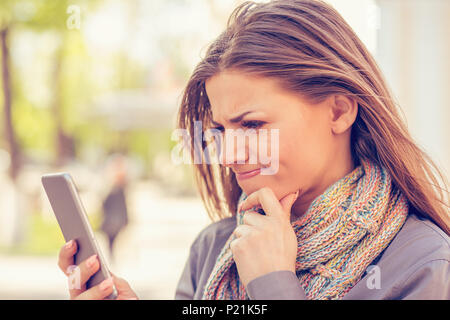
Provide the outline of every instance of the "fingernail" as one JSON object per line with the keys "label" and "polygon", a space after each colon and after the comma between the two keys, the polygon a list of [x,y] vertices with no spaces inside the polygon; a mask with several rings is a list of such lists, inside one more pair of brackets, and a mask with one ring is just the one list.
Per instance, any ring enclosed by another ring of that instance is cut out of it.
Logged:
{"label": "fingernail", "polygon": [[97,255],[95,254],[89,258],[87,262],[87,266],[90,268],[92,268],[96,262],[97,258]]}
{"label": "fingernail", "polygon": [[104,291],[108,289],[112,286],[113,283],[112,278],[109,278],[105,280],[100,284],[100,290]]}
{"label": "fingernail", "polygon": [[67,249],[71,249],[73,246],[73,240],[68,241],[65,245],[66,250]]}

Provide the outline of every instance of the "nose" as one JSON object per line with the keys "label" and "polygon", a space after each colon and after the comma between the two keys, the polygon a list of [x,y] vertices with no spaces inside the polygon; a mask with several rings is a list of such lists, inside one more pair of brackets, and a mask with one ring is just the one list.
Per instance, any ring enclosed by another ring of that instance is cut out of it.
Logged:
{"label": "nose", "polygon": [[227,167],[232,167],[238,164],[243,164],[247,163],[248,159],[249,152],[248,147],[248,139],[239,132],[239,130],[225,130],[223,136],[223,140],[222,147],[220,151],[220,160],[223,165]]}

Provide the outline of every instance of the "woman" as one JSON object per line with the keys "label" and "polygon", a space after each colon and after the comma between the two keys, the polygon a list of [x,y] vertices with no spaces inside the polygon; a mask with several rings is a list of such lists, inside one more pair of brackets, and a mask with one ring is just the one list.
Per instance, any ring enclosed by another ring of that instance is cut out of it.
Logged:
{"label": "woman", "polygon": [[[446,187],[446,180],[427,155],[415,144],[400,117],[379,69],[370,54],[348,25],[336,11],[324,2],[309,0],[283,0],[260,4],[246,2],[234,11],[226,29],[210,47],[188,82],[179,112],[179,126],[194,137],[196,121],[225,134],[219,163],[195,162],[196,176],[200,192],[211,217],[221,219],[203,230],[191,246],[190,255],[178,285],[175,298],[180,299],[450,299],[450,227],[447,189],[439,189],[439,181],[432,171],[433,167]],[[247,139],[244,144],[235,146],[234,137],[226,132],[254,129],[259,138],[262,129],[279,132],[278,140],[253,144]],[[271,151],[271,161],[249,161],[261,147]],[[61,251],[60,265],[64,268],[77,248]],[[86,297],[101,298],[109,293],[98,294],[95,287],[82,293]],[[117,280],[125,298],[132,292],[124,280]],[[204,160],[215,156],[203,140]],[[276,163],[276,170],[267,175],[262,172]]]}

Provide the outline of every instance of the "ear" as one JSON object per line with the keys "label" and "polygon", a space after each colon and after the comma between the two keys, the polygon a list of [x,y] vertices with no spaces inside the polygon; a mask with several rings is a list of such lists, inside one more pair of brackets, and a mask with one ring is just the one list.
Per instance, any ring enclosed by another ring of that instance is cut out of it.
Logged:
{"label": "ear", "polygon": [[358,112],[358,103],[352,98],[342,95],[335,95],[331,97],[330,102],[331,124],[330,122],[332,133],[335,134],[340,134],[348,130],[352,126],[356,119]]}

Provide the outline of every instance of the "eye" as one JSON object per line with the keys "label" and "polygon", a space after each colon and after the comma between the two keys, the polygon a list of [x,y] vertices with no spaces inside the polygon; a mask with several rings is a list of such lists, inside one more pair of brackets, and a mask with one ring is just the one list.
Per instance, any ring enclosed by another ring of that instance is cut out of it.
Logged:
{"label": "eye", "polygon": [[264,123],[263,121],[259,121],[253,120],[255,121],[243,121],[242,124],[243,127],[251,129],[256,129],[261,127]]}
{"label": "eye", "polygon": [[220,126],[216,126],[218,127],[214,127],[211,129],[219,130],[220,132],[224,132],[224,127]]}

